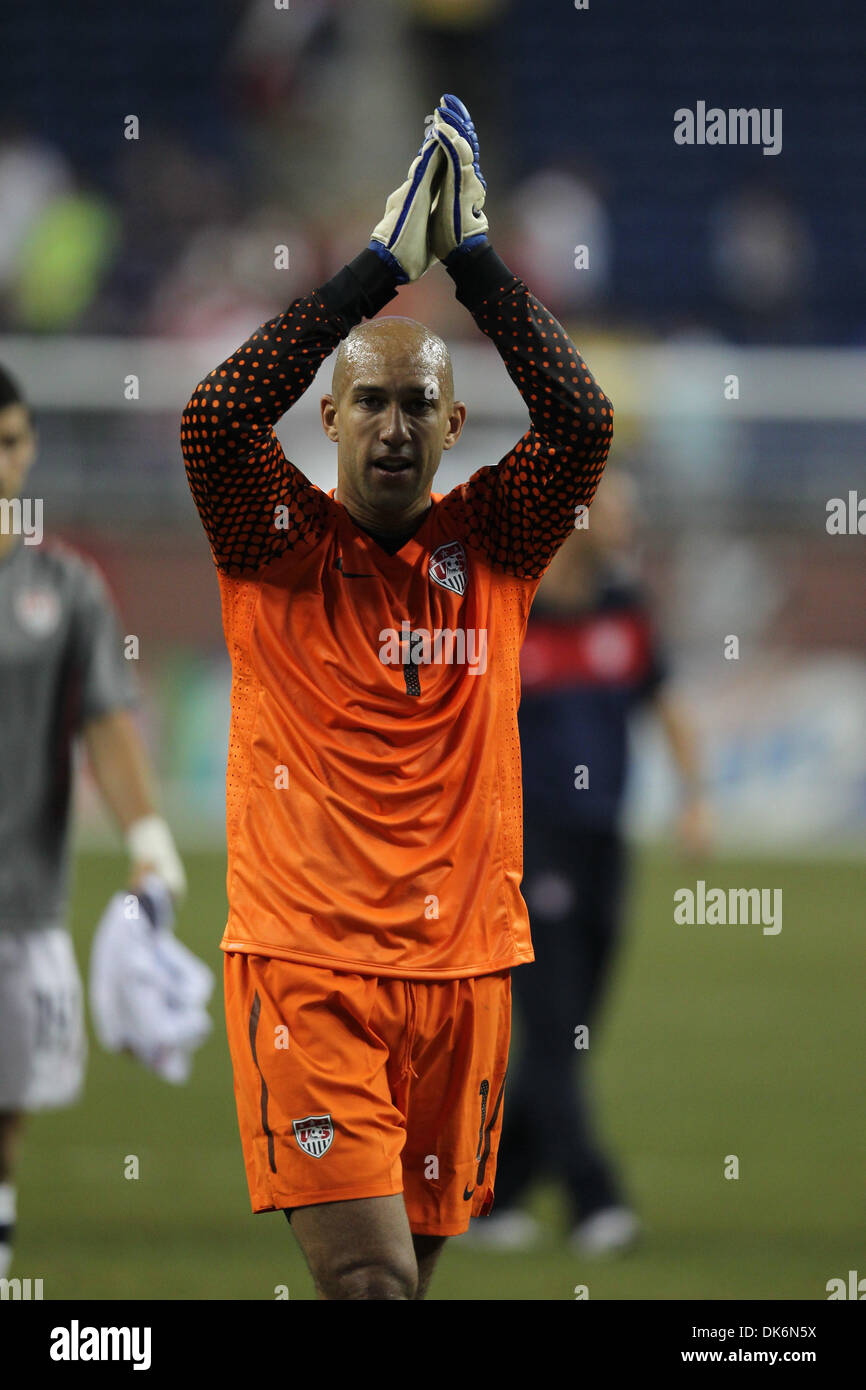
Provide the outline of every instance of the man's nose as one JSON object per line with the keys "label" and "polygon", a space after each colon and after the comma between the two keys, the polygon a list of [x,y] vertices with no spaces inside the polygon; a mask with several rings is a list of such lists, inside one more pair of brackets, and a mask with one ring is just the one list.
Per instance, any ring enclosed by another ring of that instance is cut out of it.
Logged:
{"label": "man's nose", "polygon": [[405,440],[408,436],[407,420],[399,404],[395,403],[388,409],[382,431],[382,439],[393,441],[401,439]]}

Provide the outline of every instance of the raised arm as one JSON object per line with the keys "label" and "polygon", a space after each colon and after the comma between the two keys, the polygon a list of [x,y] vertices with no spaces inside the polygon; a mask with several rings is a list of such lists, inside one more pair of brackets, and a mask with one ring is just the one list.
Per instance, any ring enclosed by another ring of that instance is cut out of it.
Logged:
{"label": "raised arm", "polygon": [[489,561],[524,578],[539,577],[576,523],[577,507],[590,505],[608,456],[613,430],[613,407],[563,327],[487,245],[448,267],[457,286],[457,296],[471,311],[478,326],[495,345],[510,376],[525,401],[531,420],[530,428],[497,465],[480,468],[459,491],[464,507],[469,541],[483,551]]}
{"label": "raised arm", "polygon": [[432,193],[443,156],[429,134],[410,168],[406,182],[388,198],[384,216],[372,233],[370,245],[335,277],[264,325],[198,384],[182,415],[181,442],[190,487],[219,569],[232,576],[253,574],[290,549],[314,545],[321,535],[329,500],[285,455],[273,427],[310,386],[322,362],[361,319],[374,316],[396,294],[398,285],[423,275],[432,259],[427,232]]}
{"label": "raised arm", "polygon": [[612,436],[613,408],[563,327],[502,262],[487,240],[488,223],[483,211],[487,186],[480,171],[478,141],[468,111],[457,98],[445,95],[437,111],[432,130],[445,155],[445,172],[433,220],[433,247],[455,281],[458,299],[471,311],[479,328],[493,342],[528,408],[532,426],[497,466],[482,468],[445,503],[461,511],[467,542],[482,551],[490,562],[523,578],[539,577],[575,524],[577,507],[591,503],[607,458]]}
{"label": "raised arm", "polygon": [[[197,385],[182,415],[181,442],[190,488],[205,529],[217,568],[231,575],[254,573],[291,548],[315,543],[320,535],[328,499],[286,456],[274,432],[274,425],[310,386],[321,364],[355,323],[376,312],[397,291],[393,274],[369,249],[326,284],[263,326]],[[288,525],[276,524],[286,516]]]}

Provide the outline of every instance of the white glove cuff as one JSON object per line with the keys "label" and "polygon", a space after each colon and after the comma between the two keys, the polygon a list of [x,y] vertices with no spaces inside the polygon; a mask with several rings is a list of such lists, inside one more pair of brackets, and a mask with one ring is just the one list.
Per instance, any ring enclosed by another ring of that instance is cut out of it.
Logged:
{"label": "white glove cuff", "polygon": [[186,876],[168,824],[161,816],[153,814],[144,817],[133,823],[126,832],[126,845],[134,862],[148,864],[163,880],[176,898],[181,898],[186,890]]}

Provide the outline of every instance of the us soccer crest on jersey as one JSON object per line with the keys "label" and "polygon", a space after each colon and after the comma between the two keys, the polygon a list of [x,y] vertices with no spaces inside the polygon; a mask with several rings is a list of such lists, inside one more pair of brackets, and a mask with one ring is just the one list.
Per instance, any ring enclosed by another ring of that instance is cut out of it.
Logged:
{"label": "us soccer crest on jersey", "polygon": [[457,540],[439,546],[431,555],[428,570],[431,579],[438,585],[459,595],[465,594],[467,579],[467,560],[463,545]]}
{"label": "us soccer crest on jersey", "polygon": [[61,622],[62,610],[60,599],[54,591],[48,588],[23,588],[16,594],[14,602],[14,611],[20,625],[28,634],[36,638],[44,638],[53,634]]}

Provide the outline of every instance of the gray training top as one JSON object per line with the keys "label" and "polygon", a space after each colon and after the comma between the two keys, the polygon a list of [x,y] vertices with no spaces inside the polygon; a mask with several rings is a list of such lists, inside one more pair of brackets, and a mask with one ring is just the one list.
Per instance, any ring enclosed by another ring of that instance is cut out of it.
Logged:
{"label": "gray training top", "polygon": [[45,927],[65,924],[68,871],[68,833],[75,736],[90,719],[136,703],[135,687],[124,655],[116,612],[100,574],[93,565],[57,541],[29,547],[20,538],[0,560],[0,927]]}

